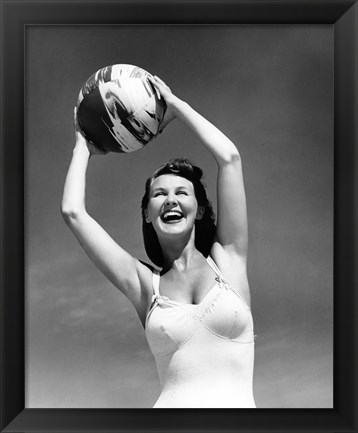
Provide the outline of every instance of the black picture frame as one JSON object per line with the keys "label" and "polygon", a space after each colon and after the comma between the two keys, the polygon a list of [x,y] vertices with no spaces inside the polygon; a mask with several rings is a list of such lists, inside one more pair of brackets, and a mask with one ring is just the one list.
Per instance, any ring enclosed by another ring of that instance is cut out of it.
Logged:
{"label": "black picture frame", "polygon": [[[356,410],[357,402],[356,292],[357,234],[356,228],[357,184],[357,124],[358,6],[356,1],[330,0],[302,1],[280,1],[253,0],[169,2],[141,1],[25,1],[1,0],[1,270],[1,396],[1,432],[204,432],[357,432]],[[335,142],[334,231],[334,409],[279,409],[237,410],[223,409],[211,410],[197,409],[193,410],[99,409],[25,409],[25,361],[24,340],[25,334],[24,279],[24,76],[25,26],[32,25],[72,24],[78,25],[96,24],[122,24],[319,24],[331,24],[334,28],[334,138]]]}

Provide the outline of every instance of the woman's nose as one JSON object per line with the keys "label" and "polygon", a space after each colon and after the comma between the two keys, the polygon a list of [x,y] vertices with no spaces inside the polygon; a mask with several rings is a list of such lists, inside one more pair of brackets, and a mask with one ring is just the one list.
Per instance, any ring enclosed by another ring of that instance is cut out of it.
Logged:
{"label": "woman's nose", "polygon": [[176,195],[168,195],[165,202],[165,206],[172,206],[176,204],[177,204],[177,200],[175,196]]}

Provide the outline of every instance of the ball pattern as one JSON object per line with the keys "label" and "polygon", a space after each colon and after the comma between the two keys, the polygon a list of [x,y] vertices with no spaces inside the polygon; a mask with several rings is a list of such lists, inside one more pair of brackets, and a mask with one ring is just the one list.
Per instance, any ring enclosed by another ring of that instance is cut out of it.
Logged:
{"label": "ball pattern", "polygon": [[104,67],[99,70],[88,79],[82,87],[79,94],[77,104],[77,116],[79,125],[86,139],[101,150],[112,152],[132,152],[142,148],[154,138],[160,131],[160,125],[164,117],[166,106],[165,102],[148,79],[149,73],[140,67],[124,64],[117,64]]}

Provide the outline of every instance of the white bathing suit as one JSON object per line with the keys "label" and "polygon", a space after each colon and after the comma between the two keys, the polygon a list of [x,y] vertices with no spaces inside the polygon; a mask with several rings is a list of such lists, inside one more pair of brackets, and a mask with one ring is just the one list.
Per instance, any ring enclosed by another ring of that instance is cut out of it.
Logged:
{"label": "white bathing suit", "polygon": [[216,274],[216,283],[199,304],[190,304],[171,300],[165,296],[161,296],[159,292],[160,274],[158,270],[153,273],[153,302],[147,316],[145,330],[148,343],[156,361],[161,387],[161,393],[153,408],[256,408],[253,393],[254,343],[253,321],[250,308],[240,295],[222,276],[220,271],[209,255],[207,261]]}

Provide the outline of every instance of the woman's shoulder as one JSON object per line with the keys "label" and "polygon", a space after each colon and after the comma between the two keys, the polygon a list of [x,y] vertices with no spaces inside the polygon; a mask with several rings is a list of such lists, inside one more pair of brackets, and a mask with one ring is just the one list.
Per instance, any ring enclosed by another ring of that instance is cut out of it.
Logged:
{"label": "woman's shoulder", "polygon": [[247,267],[246,256],[241,256],[234,251],[230,251],[230,249],[225,249],[223,246],[216,242],[214,242],[210,252],[210,256],[216,265],[224,275],[226,274],[228,278],[230,277],[235,279],[237,278],[241,278],[246,275]]}
{"label": "woman's shoulder", "polygon": [[154,271],[155,273],[156,268],[152,265],[142,260],[138,260],[139,262],[140,263],[149,270],[153,273]]}
{"label": "woman's shoulder", "polygon": [[155,267],[150,264],[138,259],[137,259],[136,263],[137,271],[137,284],[139,285],[140,289],[128,295],[129,300],[131,301],[137,312],[143,324],[148,310],[150,306],[153,293],[153,276],[155,273]]}
{"label": "woman's shoulder", "polygon": [[222,248],[217,246],[211,250],[211,257],[217,267],[225,280],[229,282],[234,291],[237,291],[245,300],[250,307],[250,288],[247,275],[246,259],[234,253],[231,253]]}
{"label": "woman's shoulder", "polygon": [[156,274],[160,272],[153,265],[146,262],[142,260],[138,260],[138,275],[141,281],[141,283],[143,283],[146,285],[150,285],[152,284],[153,274]]}

